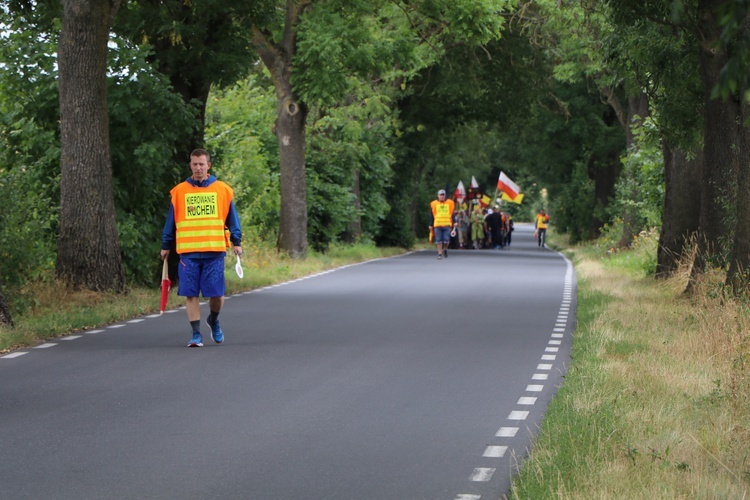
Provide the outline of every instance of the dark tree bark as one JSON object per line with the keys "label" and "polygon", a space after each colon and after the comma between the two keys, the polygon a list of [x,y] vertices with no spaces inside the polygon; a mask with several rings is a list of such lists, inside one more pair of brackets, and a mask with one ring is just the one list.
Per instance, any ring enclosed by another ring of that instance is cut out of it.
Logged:
{"label": "dark tree bark", "polygon": [[353,197],[352,210],[352,219],[350,222],[344,235],[344,241],[351,243],[356,243],[362,237],[361,199],[361,172],[359,168],[355,167],[352,173],[352,193]]}
{"label": "dark tree bark", "polygon": [[92,290],[122,292],[125,287],[125,276],[122,264],[116,222],[110,152],[106,86],[107,55],[110,24],[119,4],[119,0],[63,0],[62,26],[58,52],[61,125],[61,207],[56,274],[61,281],[72,288],[87,288]]}
{"label": "dark tree bark", "polygon": [[303,10],[309,5],[310,1],[301,1],[287,0],[284,32],[280,44],[273,44],[270,34],[253,27],[253,41],[258,54],[271,75],[274,84],[277,101],[277,118],[275,124],[275,130],[280,152],[280,190],[281,198],[279,248],[287,253],[293,258],[302,258],[306,255],[308,246],[307,228],[308,222],[306,195],[306,171],[305,163],[306,141],[306,119],[309,107],[293,92],[291,80],[293,61],[297,46],[296,28]]}
{"label": "dark tree bark", "polygon": [[[730,286],[735,295],[747,295],[750,282],[750,222],[750,172],[750,129],[743,127],[740,144],[740,149],[742,161],[737,178],[736,209],[736,220],[739,221],[735,225],[730,264],[726,280],[726,284]],[[748,105],[744,104],[743,109],[744,120],[750,119]]]}
{"label": "dark tree bark", "polygon": [[[740,162],[737,178],[736,205],[736,220],[730,265],[725,283],[731,287],[734,295],[747,295],[750,283],[750,223],[750,166],[750,105],[743,98],[741,107],[742,117],[739,143],[740,147]],[[744,21],[743,34],[746,38],[750,33],[750,18],[746,17]],[[747,86],[740,95],[746,96]]]}
{"label": "dark tree bark", "polygon": [[622,169],[621,164],[619,151],[610,151],[609,154],[603,157],[592,156],[589,161],[588,168],[588,175],[594,184],[594,193],[597,210],[592,216],[588,236],[593,238],[599,235],[601,229],[605,222],[598,214],[601,208],[601,213],[608,206],[615,192],[615,185]]}
{"label": "dark tree bark", "polygon": [[2,285],[0,282],[0,324],[8,325],[12,327],[14,326],[11,313],[4,295],[2,289]]}
{"label": "dark tree bark", "polygon": [[729,214],[727,208],[733,206],[740,156],[741,109],[738,100],[734,97],[727,100],[711,98],[712,90],[718,81],[721,70],[728,62],[728,55],[718,44],[721,32],[718,17],[718,10],[724,0],[700,0],[698,10],[698,16],[701,22],[701,47],[699,59],[701,78],[704,89],[704,143],[699,226],[697,237],[697,249],[686,293],[691,292],[699,275],[705,270],[707,262],[712,261],[718,264],[723,264],[721,256],[730,240]]}
{"label": "dark tree bark", "polygon": [[665,185],[664,206],[661,229],[657,253],[657,259],[656,278],[668,278],[676,271],[679,261],[689,246],[691,237],[698,231],[700,212],[700,189],[702,160],[702,151],[693,159],[689,159],[684,151],[672,148],[665,139],[663,143],[663,150],[665,173]]}

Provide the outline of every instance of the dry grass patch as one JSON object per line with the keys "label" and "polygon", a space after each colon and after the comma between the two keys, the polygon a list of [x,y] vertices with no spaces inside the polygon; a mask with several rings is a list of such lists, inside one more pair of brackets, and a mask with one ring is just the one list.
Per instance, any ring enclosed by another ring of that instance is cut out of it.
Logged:
{"label": "dry grass patch", "polygon": [[750,491],[750,379],[748,375],[750,316],[745,302],[725,297],[718,274],[709,273],[699,285],[693,298],[682,297],[683,274],[668,282],[658,282],[642,274],[577,252],[575,256],[579,287],[578,327],[575,336],[571,367],[549,411],[532,454],[514,484],[513,495],[518,498],[745,498]]}

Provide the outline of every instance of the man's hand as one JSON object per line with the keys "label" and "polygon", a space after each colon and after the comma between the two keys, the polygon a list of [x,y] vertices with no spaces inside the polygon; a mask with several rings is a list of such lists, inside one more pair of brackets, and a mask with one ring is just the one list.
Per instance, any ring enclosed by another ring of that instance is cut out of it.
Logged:
{"label": "man's hand", "polygon": [[170,250],[168,249],[166,250],[162,249],[160,253],[161,258],[162,260],[166,260],[168,257],[170,253]]}
{"label": "man's hand", "polygon": [[235,247],[234,245],[234,252],[236,256],[241,256],[243,253],[242,247],[240,245],[236,245]]}

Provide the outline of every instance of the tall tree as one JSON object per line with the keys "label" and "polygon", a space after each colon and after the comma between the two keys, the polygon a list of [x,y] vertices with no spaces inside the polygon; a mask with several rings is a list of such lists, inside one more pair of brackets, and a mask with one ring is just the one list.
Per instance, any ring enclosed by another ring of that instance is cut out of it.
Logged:
{"label": "tall tree", "polygon": [[328,104],[347,97],[349,84],[347,77],[353,75],[381,77],[388,72],[390,80],[404,85],[418,70],[435,61],[448,41],[481,44],[499,37],[503,21],[499,15],[510,3],[504,0],[440,0],[428,3],[393,1],[357,1],[285,0],[284,19],[280,26],[256,23],[253,27],[253,41],[258,54],[271,74],[276,92],[278,114],[275,129],[280,149],[281,185],[281,204],[280,247],[294,257],[304,256],[307,250],[307,208],[305,178],[306,118],[311,104]]}
{"label": "tall tree", "polygon": [[668,141],[664,139],[663,146],[665,185],[665,191],[662,223],[657,251],[657,257],[656,278],[667,278],[675,272],[681,258],[686,257],[685,253],[690,246],[692,236],[697,233],[700,215],[700,203],[695,202],[700,199],[701,168],[702,164],[701,150],[696,158],[690,158],[682,149],[672,147]]}
{"label": "tall tree", "polygon": [[312,0],[295,1],[287,0],[282,35],[278,41],[274,41],[271,32],[256,25],[253,26],[253,43],[261,59],[271,75],[276,93],[277,107],[277,117],[274,129],[278,140],[281,171],[280,183],[281,199],[279,238],[279,247],[288,252],[291,257],[297,258],[306,256],[308,243],[307,222],[305,155],[306,144],[305,127],[308,110],[307,104],[302,102],[292,85],[293,58],[296,56],[298,27],[302,13],[312,5]]}
{"label": "tall tree", "polygon": [[724,3],[721,10],[722,16],[722,45],[728,49],[730,56],[720,75],[719,85],[715,90],[715,94],[726,99],[738,94],[741,100],[741,126],[739,144],[739,152],[740,162],[737,179],[736,208],[736,220],[730,265],[727,274],[726,284],[730,286],[735,294],[748,295],[750,282],[750,225],[743,223],[750,218],[750,121],[750,79],[748,72],[750,65],[750,4],[745,0],[731,0]]}
{"label": "tall tree", "polygon": [[56,274],[66,284],[74,288],[84,287],[93,290],[122,292],[125,287],[125,275],[121,260],[114,202],[106,92],[107,46],[111,23],[121,0],[63,0],[62,26],[58,50],[61,142],[61,207]]}
{"label": "tall tree", "polygon": [[725,0],[699,0],[695,17],[701,24],[694,26],[700,49],[700,72],[704,96],[704,163],[702,173],[701,211],[697,243],[698,249],[693,266],[691,285],[696,276],[703,272],[707,262],[715,261],[722,263],[726,261],[727,249],[731,240],[730,209],[735,200],[736,181],[740,162],[740,137],[742,125],[737,121],[741,115],[740,102],[736,94],[724,99],[714,99],[714,90],[719,81],[722,68],[727,64],[729,56],[726,50],[720,46],[721,28],[719,21],[719,9]]}

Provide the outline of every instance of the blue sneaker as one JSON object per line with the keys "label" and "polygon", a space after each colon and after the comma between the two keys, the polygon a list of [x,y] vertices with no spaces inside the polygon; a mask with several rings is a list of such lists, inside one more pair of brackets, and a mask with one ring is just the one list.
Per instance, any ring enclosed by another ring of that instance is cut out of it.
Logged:
{"label": "blue sneaker", "polygon": [[190,347],[201,347],[203,346],[202,341],[202,336],[200,332],[195,331],[193,334],[191,341],[189,342],[187,346]]}
{"label": "blue sneaker", "polygon": [[224,339],[224,336],[220,326],[219,320],[217,319],[213,322],[210,321],[210,318],[206,318],[206,323],[209,327],[211,331],[211,335],[212,339],[215,343],[222,343]]}

